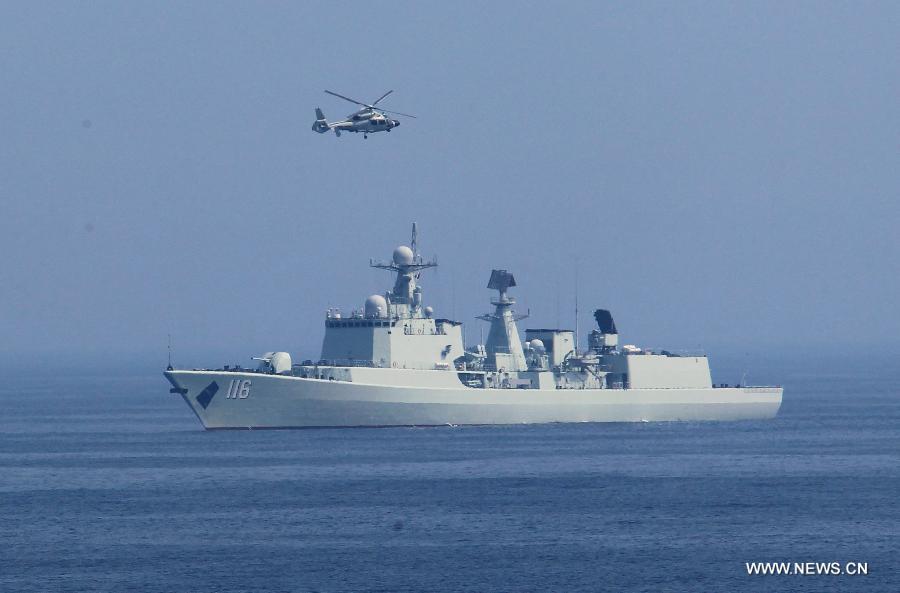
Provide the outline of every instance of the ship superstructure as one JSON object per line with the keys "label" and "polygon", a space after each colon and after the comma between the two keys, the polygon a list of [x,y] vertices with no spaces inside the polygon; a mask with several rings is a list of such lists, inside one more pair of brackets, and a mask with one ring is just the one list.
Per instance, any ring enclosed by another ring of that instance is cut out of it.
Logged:
{"label": "ship superstructure", "polygon": [[435,316],[432,308],[424,304],[420,274],[438,263],[424,260],[417,251],[417,231],[414,223],[411,245],[396,247],[389,262],[370,261],[370,266],[394,273],[393,289],[367,297],[362,307],[344,315],[337,307],[327,310],[321,359],[294,364],[287,352],[270,352],[255,358],[259,363],[255,369],[236,368],[180,370],[169,368],[165,373],[173,388],[188,403],[206,428],[270,428],[330,426],[377,426],[602,421],[719,420],[774,417],[781,404],[781,387],[713,386],[706,355],[650,351],[630,345],[619,346],[618,333],[610,311],[598,309],[593,313],[598,327],[589,334],[587,350],[578,350],[574,331],[566,329],[526,329],[523,342],[517,324],[527,316],[516,313],[510,290],[517,285],[513,273],[499,268],[491,272],[487,287],[497,292],[493,312],[478,317],[490,324],[486,343],[464,348],[461,322]]}

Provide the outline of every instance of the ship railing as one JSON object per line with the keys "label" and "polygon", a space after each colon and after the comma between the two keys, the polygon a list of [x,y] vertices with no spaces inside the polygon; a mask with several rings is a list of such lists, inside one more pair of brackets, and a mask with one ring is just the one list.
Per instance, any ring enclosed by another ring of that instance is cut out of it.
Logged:
{"label": "ship railing", "polygon": [[420,328],[415,328],[406,325],[403,327],[404,335],[447,335],[443,329],[427,330]]}
{"label": "ship railing", "polygon": [[635,354],[653,354],[674,357],[707,357],[707,353],[702,349],[674,349],[650,347],[641,348],[641,352]]}
{"label": "ship railing", "polygon": [[713,389],[724,388],[735,388],[743,390],[746,393],[770,393],[783,387],[779,385],[755,385],[751,386],[738,384],[731,385],[724,383],[720,384],[713,384]]}
{"label": "ship railing", "polygon": [[321,359],[317,361],[305,360],[301,365],[293,365],[294,367],[311,366],[347,367],[368,367],[373,368],[382,366],[374,361],[362,359]]}

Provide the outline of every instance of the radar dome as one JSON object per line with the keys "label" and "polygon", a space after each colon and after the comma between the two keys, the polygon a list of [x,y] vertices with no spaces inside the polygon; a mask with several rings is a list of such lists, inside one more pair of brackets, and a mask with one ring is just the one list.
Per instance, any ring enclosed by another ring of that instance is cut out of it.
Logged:
{"label": "radar dome", "polygon": [[426,317],[430,318],[433,316],[434,312],[433,308],[431,306],[427,306],[424,308],[424,312],[426,316]]}
{"label": "radar dome", "polygon": [[529,343],[532,349],[537,352],[542,353],[545,351],[545,347],[543,343],[540,339],[532,339]]}
{"label": "radar dome", "polygon": [[413,264],[414,256],[412,249],[404,245],[396,247],[393,253],[393,262],[397,265],[409,265]]}
{"label": "radar dome", "polygon": [[370,318],[387,317],[387,303],[384,297],[375,293],[367,298],[364,305],[365,317]]}

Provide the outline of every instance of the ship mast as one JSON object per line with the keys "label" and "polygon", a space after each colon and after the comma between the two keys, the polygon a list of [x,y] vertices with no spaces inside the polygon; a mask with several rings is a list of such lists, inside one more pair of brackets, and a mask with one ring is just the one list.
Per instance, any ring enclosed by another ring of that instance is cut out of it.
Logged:
{"label": "ship mast", "polygon": [[391,263],[370,260],[370,266],[374,268],[388,270],[396,273],[394,288],[386,296],[391,316],[396,317],[422,317],[422,292],[417,282],[422,270],[438,266],[435,259],[427,262],[422,260],[417,251],[417,222],[412,225],[411,243],[412,247],[401,245],[394,249]]}
{"label": "ship mast", "polygon": [[494,365],[496,369],[502,368],[507,371],[523,371],[528,369],[516,324],[517,321],[529,316],[516,314],[511,310],[516,300],[507,294],[507,289],[516,286],[514,275],[506,270],[500,270],[494,269],[488,284],[488,288],[498,290],[498,299],[490,301],[495,307],[494,314],[479,315],[478,319],[490,322],[490,329],[485,346],[488,356],[489,363]]}

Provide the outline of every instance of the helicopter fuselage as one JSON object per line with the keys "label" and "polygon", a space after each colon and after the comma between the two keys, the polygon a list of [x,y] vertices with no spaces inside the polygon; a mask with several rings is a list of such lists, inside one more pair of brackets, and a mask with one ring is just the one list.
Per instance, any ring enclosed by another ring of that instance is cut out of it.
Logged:
{"label": "helicopter fuselage", "polygon": [[361,132],[366,134],[384,131],[390,131],[391,129],[400,125],[399,121],[387,117],[375,112],[360,111],[349,116],[341,122],[335,122],[334,125],[341,124],[341,131],[360,133]]}

